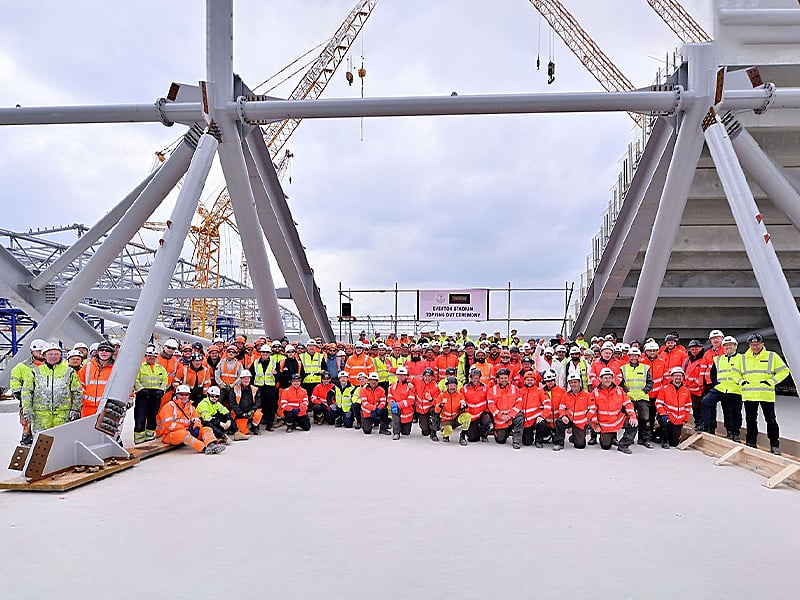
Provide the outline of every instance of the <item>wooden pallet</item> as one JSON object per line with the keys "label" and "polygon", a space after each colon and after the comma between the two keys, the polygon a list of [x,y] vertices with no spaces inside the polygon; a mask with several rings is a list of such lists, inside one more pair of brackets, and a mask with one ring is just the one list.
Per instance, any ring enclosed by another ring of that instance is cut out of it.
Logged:
{"label": "wooden pallet", "polygon": [[[29,482],[22,475],[0,483],[0,490],[30,491],[41,492],[62,492],[101,479],[118,472],[132,467],[140,461],[180,447],[165,444],[159,439],[127,449],[131,456],[129,460],[111,459],[107,460],[105,466],[97,472],[91,472],[80,469],[76,472],[75,468],[68,469],[35,481]],[[12,458],[12,468],[20,470],[25,461],[26,451],[21,456]],[[14,467],[15,462],[19,465]]]}
{"label": "wooden pallet", "polygon": [[159,438],[150,442],[145,443],[126,448],[129,453],[140,460],[144,460],[151,457],[170,451],[183,446],[170,445],[163,443]]}
{"label": "wooden pallet", "polygon": [[772,490],[782,483],[800,491],[800,461],[792,455],[776,456],[767,451],[756,448],[752,448],[725,438],[707,433],[696,433],[691,435],[679,444],[678,448],[682,450],[689,449],[699,450],[706,454],[717,458],[715,465],[720,466],[727,464],[737,465],[768,478],[762,485]]}
{"label": "wooden pallet", "polygon": [[63,492],[130,468],[139,462],[139,458],[135,457],[127,460],[113,459],[107,459],[104,467],[95,472],[84,471],[76,472],[74,467],[29,483],[25,477],[19,476],[6,481],[0,482],[0,490],[28,491],[41,492]]}

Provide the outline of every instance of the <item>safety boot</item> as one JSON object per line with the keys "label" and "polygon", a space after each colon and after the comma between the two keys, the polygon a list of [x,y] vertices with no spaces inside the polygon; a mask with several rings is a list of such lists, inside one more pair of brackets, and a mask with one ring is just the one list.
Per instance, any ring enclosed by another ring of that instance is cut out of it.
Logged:
{"label": "safety boot", "polygon": [[146,434],[143,430],[139,432],[134,432],[134,445],[138,445],[146,442]]}
{"label": "safety boot", "polygon": [[145,441],[147,442],[154,441],[155,439],[155,430],[145,430]]}
{"label": "safety boot", "polygon": [[392,437],[393,440],[399,440],[400,438],[400,434],[398,433],[394,433]]}
{"label": "safety boot", "polygon": [[33,435],[31,434],[25,434],[21,437],[20,444],[22,446],[30,447],[32,445],[33,439]]}
{"label": "safety boot", "polygon": [[782,453],[781,452],[778,446],[772,446],[770,452],[774,455],[781,456]]}
{"label": "safety boot", "polygon": [[233,440],[236,441],[241,441],[248,440],[249,436],[237,430],[234,434],[233,436]]}
{"label": "safety boot", "polygon": [[432,433],[431,431],[430,437],[431,441],[438,442],[439,440],[437,433],[434,430]]}
{"label": "safety boot", "polygon": [[467,432],[463,431],[460,434],[459,441],[460,446],[464,446],[468,445]]}
{"label": "safety boot", "polygon": [[225,451],[226,446],[220,444],[215,442],[212,442],[206,446],[204,450],[204,454],[208,455],[219,454]]}

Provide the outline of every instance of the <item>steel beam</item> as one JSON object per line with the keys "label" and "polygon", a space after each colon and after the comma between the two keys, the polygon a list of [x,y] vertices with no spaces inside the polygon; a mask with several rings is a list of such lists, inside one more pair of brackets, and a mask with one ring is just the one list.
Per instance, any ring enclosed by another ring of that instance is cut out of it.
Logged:
{"label": "steel beam", "polygon": [[[702,102],[696,102],[683,115],[678,132],[676,143],[650,237],[624,336],[625,340],[644,339],[656,304],[671,252],[673,248],[703,145],[703,137],[699,127],[706,111]],[[689,55],[689,88],[694,91],[698,98],[704,98],[706,109],[712,102],[712,83],[715,79],[716,59],[714,47],[711,43],[685,46]]]}
{"label": "steel beam", "polygon": [[313,337],[321,337],[326,341],[333,341],[335,336],[311,268],[278,178],[267,147],[260,130],[256,127],[246,138],[245,159],[256,203],[256,209],[263,232],[277,261],[295,304],[309,334]]}
{"label": "steel beam", "polygon": [[85,252],[116,224],[139,196],[161,168],[162,164],[150,174],[120,202],[103,216],[100,220],[57,258],[41,273],[33,278],[29,286],[35,290],[41,290],[62,271]]}
{"label": "steel beam", "polygon": [[795,298],[789,286],[769,235],[728,135],[722,123],[716,118],[706,129],[704,135],[743,242],[754,273],[788,365],[792,372],[800,374],[800,315]]}
{"label": "steel beam", "polygon": [[217,138],[206,132],[200,139],[161,242],[157,251],[140,299],[137,304],[105,390],[103,405],[107,399],[125,400],[129,397],[162,305],[162,299],[173,275],[185,241],[188,237],[190,225],[218,146]]}
{"label": "steel beam", "polygon": [[[130,325],[132,318],[107,310],[101,309],[97,307],[81,303],[76,307],[79,312],[86,314],[119,324]],[[157,334],[193,342],[200,342],[206,345],[211,344],[211,340],[180,331],[169,328],[156,324],[153,328],[153,332]]]}
{"label": "steel beam", "polygon": [[[170,288],[165,293],[165,298],[191,299],[196,298],[252,299],[257,297],[255,290],[248,288],[213,288],[209,289],[191,288]],[[99,300],[130,299],[135,299],[140,297],[143,291],[139,288],[124,289],[120,288],[92,288],[85,296]],[[291,300],[292,296],[288,288],[283,287],[275,289],[278,299]],[[62,290],[66,288],[58,288]]]}
{"label": "steel beam", "polygon": [[608,241],[597,266],[573,327],[574,332],[598,331],[612,309],[618,293],[633,265],[639,252],[646,242],[655,216],[675,143],[674,127],[664,117],[657,120],[645,147]]}

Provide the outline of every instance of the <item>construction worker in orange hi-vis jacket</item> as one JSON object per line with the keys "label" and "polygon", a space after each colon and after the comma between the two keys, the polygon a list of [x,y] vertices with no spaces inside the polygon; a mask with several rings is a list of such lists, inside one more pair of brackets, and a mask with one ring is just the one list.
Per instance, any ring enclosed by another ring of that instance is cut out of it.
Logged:
{"label": "construction worker in orange hi-vis jacket", "polygon": [[290,387],[280,390],[280,407],[282,408],[286,425],[286,432],[290,433],[298,427],[304,431],[309,431],[311,427],[311,423],[307,412],[309,403],[309,399],[306,391],[301,385],[301,374],[295,373],[290,376]]}
{"label": "construction worker in orange hi-vis jacket", "polygon": [[160,437],[165,444],[174,445],[185,445],[205,454],[219,454],[225,450],[225,445],[219,443],[212,429],[203,425],[190,400],[190,387],[182,384],[176,388],[173,399],[166,403],[158,412],[157,420],[156,435]]}
{"label": "construction worker in orange hi-vis jacket", "polygon": [[487,386],[481,382],[482,372],[478,369],[473,367],[470,371],[468,383],[461,390],[465,397],[467,402],[467,407],[470,414],[471,420],[467,436],[468,442],[488,442],[488,435],[492,427],[492,415],[488,412],[487,397]]}
{"label": "construction worker in orange hi-vis jacket", "polygon": [[433,369],[429,367],[423,371],[422,378],[415,382],[416,388],[416,395],[415,409],[418,419],[419,425],[422,435],[429,436],[432,441],[438,441],[438,437],[437,432],[439,423],[438,416],[433,409],[434,402],[440,391],[435,380],[435,373]]}
{"label": "construction worker in orange hi-vis jacket", "polygon": [[554,436],[554,451],[559,451],[563,449],[566,435],[566,429],[570,426],[572,431],[571,440],[576,449],[583,449],[586,445],[586,430],[589,424],[589,409],[592,402],[592,398],[588,391],[582,389],[582,377],[579,371],[573,371],[567,377],[568,391],[562,396],[557,411],[556,432]]}
{"label": "construction worker in orange hi-vis jacket", "polygon": [[519,388],[509,383],[511,370],[503,368],[497,371],[496,383],[489,388],[487,394],[487,401],[489,412],[493,415],[495,441],[500,444],[504,444],[511,432],[514,450],[521,450],[522,431],[524,424],[524,416],[522,410],[522,400]]}
{"label": "construction worker in orange hi-vis jacket", "polygon": [[610,450],[613,441],[618,431],[623,430],[623,436],[618,442],[618,450],[626,454],[632,454],[630,446],[634,442],[638,426],[638,422],[633,404],[623,390],[614,382],[616,375],[612,369],[605,368],[600,371],[600,386],[594,389],[592,393],[593,402],[589,408],[589,416],[592,427],[600,433],[600,445],[603,450]]}
{"label": "construction worker in orange hi-vis jacket", "polygon": [[467,433],[471,420],[465,396],[458,388],[458,378],[453,374],[445,380],[445,388],[436,398],[435,411],[439,414],[442,432],[442,442],[450,442],[450,436],[455,428],[461,427],[459,443],[464,446],[468,444]]}
{"label": "construction worker in orange hi-vis jacket", "polygon": [[680,440],[683,426],[689,422],[692,406],[691,393],[684,383],[685,373],[681,367],[675,366],[670,371],[670,381],[663,386],[656,401],[656,408],[662,431],[662,448],[667,449],[677,446]]}
{"label": "construction worker in orange hi-vis jacket", "polygon": [[83,389],[81,409],[81,418],[96,414],[105,391],[105,387],[112,372],[114,361],[112,357],[114,351],[110,342],[103,341],[98,344],[97,356],[87,360],[78,372],[78,377]]}
{"label": "construction worker in orange hi-vis jacket", "polygon": [[535,443],[535,448],[542,448],[544,440],[548,432],[547,420],[552,412],[551,400],[549,395],[536,384],[536,378],[533,370],[529,370],[523,374],[523,385],[521,389],[522,405],[524,421],[522,440],[523,445],[529,446]]}
{"label": "construction worker in orange hi-vis jacket", "polygon": [[401,435],[407,436],[410,435],[413,423],[414,410],[416,398],[416,389],[414,383],[408,379],[408,371],[405,366],[398,366],[395,372],[398,381],[390,385],[387,399],[391,412],[393,440],[399,440]]}

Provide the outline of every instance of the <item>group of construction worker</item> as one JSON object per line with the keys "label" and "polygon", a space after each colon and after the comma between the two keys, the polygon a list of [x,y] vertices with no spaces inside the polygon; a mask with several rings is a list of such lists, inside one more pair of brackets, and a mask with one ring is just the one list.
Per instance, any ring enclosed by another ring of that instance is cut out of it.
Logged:
{"label": "group of construction worker", "polygon": [[[790,374],[779,354],[765,349],[763,337],[756,333],[747,337],[748,351],[739,354],[737,339],[712,329],[707,344],[692,339],[684,348],[675,332],[666,336],[662,345],[650,338],[644,344],[620,342],[613,333],[586,341],[581,334],[571,344],[562,339],[520,341],[514,330],[509,337],[483,335],[473,342],[466,333],[423,333],[418,340],[361,336],[355,344],[258,339],[251,343],[242,335],[228,342],[219,337],[208,347],[167,339],[160,347],[148,345],[130,399],[134,409],[134,445],[161,439],[165,444],[183,444],[208,454],[219,454],[230,444],[282,426],[287,433],[322,424],[390,435],[395,441],[410,435],[415,422],[423,436],[447,442],[457,430],[460,445],[493,439],[503,445],[510,437],[512,447],[553,445],[553,450],[563,450],[567,438],[576,449],[595,444],[629,454],[634,441],[649,449],[659,442],[663,448],[675,447],[692,418],[695,431],[717,432],[717,404],[721,402],[727,436],[738,443],[744,407],[747,429],[746,444],[756,446],[758,408],[764,415],[771,452],[780,454],[779,430],[775,414],[775,386]],[[33,433],[97,413],[120,342],[101,342],[90,347],[79,343],[66,355],[57,343],[35,340],[31,345],[31,358],[12,370],[12,389],[20,400],[21,444],[30,444]]]}

